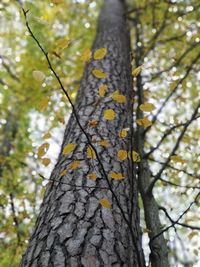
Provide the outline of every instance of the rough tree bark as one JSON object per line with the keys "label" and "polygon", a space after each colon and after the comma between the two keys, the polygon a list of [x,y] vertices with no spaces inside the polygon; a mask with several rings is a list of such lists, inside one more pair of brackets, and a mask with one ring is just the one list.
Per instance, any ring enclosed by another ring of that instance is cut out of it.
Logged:
{"label": "rough tree bark", "polygon": [[[134,175],[134,168],[132,160],[119,161],[116,156],[119,149],[132,150],[131,130],[125,139],[119,139],[119,131],[132,125],[132,107],[133,93],[131,80],[130,51],[129,32],[126,25],[125,18],[124,0],[106,0],[99,19],[96,39],[93,46],[93,51],[104,46],[109,51],[104,59],[97,61],[93,60],[87,64],[75,104],[75,108],[81,125],[87,133],[87,138],[80,128],[74,115],[72,114],[65,132],[61,152],[57,163],[51,175],[51,181],[48,185],[34,231],[31,236],[27,250],[23,256],[21,266],[31,267],[36,266],[43,267],[52,266],[59,267],[70,266],[74,267],[79,266],[91,267],[104,266],[145,266],[141,242],[141,235],[139,227],[139,218],[137,182]],[[110,96],[116,89],[126,96],[126,103],[116,103]],[[87,155],[88,139],[92,142],[99,155],[94,159],[89,159]],[[73,160],[81,160],[81,166],[75,170],[69,170],[65,175],[61,176],[61,172],[66,169]],[[69,143],[78,144],[75,149],[68,157],[62,154],[63,147]],[[100,69],[106,73],[107,77],[103,79],[99,79],[93,76],[92,72],[94,68]],[[118,181],[112,179],[107,175],[112,171],[122,173],[125,179]],[[106,109],[112,109],[115,113],[115,120],[106,120],[103,115]],[[106,198],[113,204],[111,209],[102,208],[98,200]],[[98,96],[98,88],[104,84],[109,85],[104,98]],[[110,146],[106,147],[99,146],[97,140],[109,140]],[[90,173],[96,173],[98,179],[94,182],[86,176]],[[96,127],[90,127],[92,119],[98,122]]]}

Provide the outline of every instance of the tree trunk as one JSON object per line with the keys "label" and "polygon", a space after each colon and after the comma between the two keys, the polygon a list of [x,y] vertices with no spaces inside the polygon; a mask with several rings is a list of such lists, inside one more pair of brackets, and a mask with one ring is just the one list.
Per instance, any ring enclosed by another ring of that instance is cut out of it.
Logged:
{"label": "tree trunk", "polygon": [[[37,220],[35,229],[30,239],[28,248],[23,257],[21,266],[31,267],[35,266],[44,267],[50,266],[61,267],[67,266],[71,267],[82,266],[88,267],[107,266],[145,266],[142,249],[139,225],[139,217],[137,183],[134,174],[133,162],[129,159],[121,161],[116,157],[119,149],[132,150],[131,130],[126,138],[119,138],[119,131],[124,128],[132,127],[132,88],[131,77],[129,32],[126,25],[124,4],[122,0],[106,0],[99,19],[96,39],[93,46],[93,51],[104,46],[108,50],[107,55],[101,60],[92,60],[87,64],[75,105],[75,109],[79,119],[77,124],[76,116],[72,114],[65,132],[61,152],[57,163],[51,175],[50,181],[47,187],[40,213]],[[126,97],[126,103],[118,103],[109,96],[117,90]],[[63,147],[70,143],[78,145],[70,155],[62,155]],[[92,69],[100,69],[107,74],[107,78],[99,79],[92,74]],[[91,141],[99,155],[90,159],[87,151]],[[115,113],[115,117],[112,121],[105,119],[103,112],[108,109],[112,109]],[[122,180],[114,180],[109,175],[110,171],[120,173],[126,178]],[[99,87],[106,83],[108,87],[104,97],[100,97],[98,93]],[[103,207],[100,203],[100,199],[107,199],[112,205],[111,209]],[[79,160],[81,164],[77,169],[73,170],[69,167],[73,160]],[[108,140],[110,144],[107,148],[99,144],[99,140]],[[95,173],[97,177],[96,182],[88,178],[90,173]],[[80,123],[87,135],[80,129]],[[67,173],[63,173],[67,168]]]}

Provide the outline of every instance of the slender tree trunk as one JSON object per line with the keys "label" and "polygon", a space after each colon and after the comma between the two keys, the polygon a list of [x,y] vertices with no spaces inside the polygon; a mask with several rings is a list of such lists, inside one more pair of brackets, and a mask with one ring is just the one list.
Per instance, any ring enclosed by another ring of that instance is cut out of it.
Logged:
{"label": "slender tree trunk", "polygon": [[[133,164],[131,160],[120,161],[116,156],[119,149],[132,150],[132,139],[130,134],[124,139],[119,137],[119,131],[128,127],[132,127],[132,89],[131,78],[129,33],[126,26],[124,4],[122,0],[106,0],[99,19],[96,39],[93,46],[93,51],[104,46],[109,51],[103,60],[92,60],[87,64],[75,105],[80,124],[87,133],[87,137],[80,128],[74,115],[72,114],[65,132],[61,152],[57,163],[51,175],[53,182],[49,182],[34,231],[29,242],[28,248],[23,257],[21,266],[31,267],[35,266],[44,267],[50,266],[61,267],[67,266],[71,267],[82,266],[88,267],[105,266],[141,266],[145,266],[144,261],[141,242],[141,234],[139,228],[139,217],[137,183],[134,174]],[[109,96],[117,90],[126,97],[126,103],[118,103]],[[89,139],[90,139],[99,155],[95,158],[89,158],[87,152]],[[62,155],[63,147],[70,143],[78,145],[70,155]],[[94,68],[101,69],[108,76],[103,79],[98,79],[91,73]],[[115,113],[115,118],[111,120],[104,119],[104,112],[108,109],[112,109]],[[120,173],[126,178],[118,181],[108,176],[110,172]],[[99,87],[106,83],[108,87],[104,97],[100,97],[98,93]],[[105,208],[100,205],[100,199],[108,199],[112,205],[111,209]],[[76,170],[68,170],[73,160],[80,160],[81,164]],[[108,140],[110,145],[106,147],[99,145],[99,140]],[[88,178],[90,173],[95,173],[97,177],[96,182]],[[67,168],[67,173],[60,175]]]}
{"label": "slender tree trunk", "polygon": [[[140,155],[142,159],[138,166],[138,183],[142,200],[143,202],[145,222],[148,230],[148,235],[150,240],[149,245],[151,251],[150,256],[151,267],[169,267],[168,253],[168,249],[166,240],[164,239],[164,235],[162,234],[153,240],[153,237],[157,235],[162,230],[159,213],[158,205],[151,191],[149,194],[148,190],[150,183],[151,178],[151,174],[147,159],[145,156],[145,141],[146,137],[144,128],[138,125],[134,136],[134,140],[135,146]],[[140,42],[142,42],[142,34],[139,11],[138,12],[134,21],[135,31],[135,62],[136,66],[143,66],[144,55],[141,47],[137,45]],[[144,82],[141,74],[138,74],[136,82],[136,91],[138,104],[136,118],[140,119],[144,117],[143,112],[139,109],[140,105],[144,103],[144,95],[143,86]]]}

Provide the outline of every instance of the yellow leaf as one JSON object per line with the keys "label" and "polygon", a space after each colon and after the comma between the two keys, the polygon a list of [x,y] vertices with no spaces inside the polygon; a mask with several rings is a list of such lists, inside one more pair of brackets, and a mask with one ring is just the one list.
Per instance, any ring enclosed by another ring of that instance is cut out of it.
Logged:
{"label": "yellow leaf", "polygon": [[121,173],[114,172],[110,171],[112,172],[109,172],[109,176],[115,180],[121,180],[125,178]]}
{"label": "yellow leaf", "polygon": [[64,124],[65,122],[64,117],[58,112],[57,111],[56,116],[57,120],[61,123]]}
{"label": "yellow leaf", "polygon": [[183,158],[177,155],[173,155],[172,157],[171,155],[171,160],[175,161],[174,162],[184,163],[187,162],[183,159],[181,159]]}
{"label": "yellow leaf", "polygon": [[93,68],[92,73],[96,78],[106,78],[107,76],[107,74],[102,71],[98,69],[94,69]]}
{"label": "yellow leaf", "polygon": [[101,140],[97,142],[99,145],[106,147],[108,147],[110,144],[108,140]]}
{"label": "yellow leaf", "polygon": [[125,103],[126,101],[126,97],[123,95],[116,95],[112,97],[112,99],[119,103]]}
{"label": "yellow leaf", "polygon": [[43,72],[36,70],[35,69],[32,73],[33,77],[36,81],[42,82],[45,78],[45,76]]}
{"label": "yellow leaf", "polygon": [[77,169],[80,165],[81,162],[78,160],[73,161],[69,166],[69,169],[73,170]]}
{"label": "yellow leaf", "polygon": [[127,157],[127,151],[125,150],[119,150],[117,154],[118,159],[122,161],[126,159]]}
{"label": "yellow leaf", "polygon": [[94,149],[90,146],[88,146],[87,151],[87,157],[91,159],[95,159],[96,157],[96,155]]}
{"label": "yellow leaf", "polygon": [[92,54],[90,49],[86,49],[83,53],[81,57],[82,61],[86,62],[90,60],[91,58],[91,56]]}
{"label": "yellow leaf", "polygon": [[63,3],[64,0],[52,0],[50,1],[54,4],[59,4]]}
{"label": "yellow leaf", "polygon": [[41,145],[38,149],[38,150],[37,154],[39,158],[40,158],[45,155],[48,150],[50,145],[48,144],[50,143],[45,143]]}
{"label": "yellow leaf", "polygon": [[113,109],[106,109],[108,110],[104,110],[104,119],[109,120],[114,120],[116,115],[116,114]]}
{"label": "yellow leaf", "polygon": [[135,77],[137,77],[140,73],[142,69],[142,67],[140,66],[136,68],[132,71],[132,75]]}
{"label": "yellow leaf", "polygon": [[150,91],[148,90],[146,90],[143,92],[144,98],[148,99],[146,98],[149,98],[150,94]]}
{"label": "yellow leaf", "polygon": [[193,253],[197,256],[199,255],[199,251],[197,249],[193,249]]}
{"label": "yellow leaf", "polygon": [[46,107],[48,106],[49,98],[45,98],[41,100],[38,105],[38,110],[41,112],[43,112]]}
{"label": "yellow leaf", "polygon": [[47,139],[51,138],[51,133],[47,133],[43,135],[43,139]]}
{"label": "yellow leaf", "polygon": [[67,170],[64,170],[60,172],[60,176],[65,176],[63,175],[67,174]]}
{"label": "yellow leaf", "polygon": [[99,48],[101,49],[97,49],[94,53],[94,59],[97,60],[103,59],[107,53],[107,49],[105,48]]}
{"label": "yellow leaf", "polygon": [[141,110],[145,112],[150,112],[154,110],[155,108],[155,106],[151,103],[143,103],[145,104],[142,104],[139,106],[140,110]]}
{"label": "yellow leaf", "polygon": [[60,116],[59,118],[58,116],[58,121],[63,124],[65,123],[64,117]]}
{"label": "yellow leaf", "polygon": [[92,120],[88,122],[88,126],[92,128],[96,128],[96,127],[98,123],[98,121],[94,120]]}
{"label": "yellow leaf", "polygon": [[43,158],[42,161],[42,163],[44,166],[48,166],[50,164],[51,160],[48,158]]}
{"label": "yellow leaf", "polygon": [[99,203],[100,203],[102,207],[106,208],[111,209],[112,206],[110,202],[108,202],[110,201],[104,198],[100,200],[99,199]]}
{"label": "yellow leaf", "polygon": [[147,228],[144,228],[143,231],[143,233],[151,233],[152,231]]}
{"label": "yellow leaf", "polygon": [[144,119],[137,119],[136,122],[137,124],[144,127],[145,128],[146,128],[152,125],[152,122],[146,117],[142,118]]}
{"label": "yellow leaf", "polygon": [[141,160],[140,156],[137,152],[133,150],[132,153],[132,160],[135,162],[140,162]]}
{"label": "yellow leaf", "polygon": [[118,93],[118,91],[115,91],[111,96],[112,99],[118,103],[125,103],[126,101],[126,97],[123,95]]}
{"label": "yellow leaf", "polygon": [[197,231],[192,231],[188,236],[189,240],[190,240],[195,236],[199,234]]}
{"label": "yellow leaf", "polygon": [[191,138],[189,136],[185,136],[182,138],[182,142],[189,144],[191,142]]}
{"label": "yellow leaf", "polygon": [[99,96],[104,97],[107,89],[109,87],[106,85],[101,85],[99,88]]}
{"label": "yellow leaf", "polygon": [[68,37],[63,38],[59,39],[56,43],[56,49],[61,50],[62,50],[68,47],[69,46],[70,40]]}
{"label": "yellow leaf", "polygon": [[76,145],[77,144],[70,143],[66,145],[65,144],[63,151],[62,155],[63,154],[64,155],[68,155],[75,149]]}
{"label": "yellow leaf", "polygon": [[122,129],[119,133],[119,137],[121,138],[125,138],[127,136],[129,129],[130,128],[126,128]]}
{"label": "yellow leaf", "polygon": [[56,50],[53,50],[50,52],[49,53],[50,56],[54,56],[60,59],[61,59],[61,52],[60,54],[59,49],[54,49]]}
{"label": "yellow leaf", "polygon": [[96,173],[91,173],[87,175],[88,178],[94,181],[98,178],[97,177]]}

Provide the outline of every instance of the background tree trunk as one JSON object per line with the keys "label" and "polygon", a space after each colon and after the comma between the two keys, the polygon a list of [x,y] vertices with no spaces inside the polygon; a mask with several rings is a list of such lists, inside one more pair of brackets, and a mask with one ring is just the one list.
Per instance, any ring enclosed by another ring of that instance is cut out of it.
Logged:
{"label": "background tree trunk", "polygon": [[[97,150],[100,160],[104,168],[105,172],[97,159],[89,159],[87,155],[88,140],[81,130],[73,113],[70,119],[64,135],[64,139],[58,161],[51,175],[53,182],[49,182],[39,216],[27,250],[23,257],[21,266],[28,267],[38,266],[42,267],[51,266],[59,267],[70,266],[74,267],[79,266],[91,267],[98,266],[145,266],[143,256],[141,242],[141,234],[139,228],[139,217],[137,183],[134,177],[134,166],[131,160],[119,161],[117,157],[118,149],[132,150],[131,134],[125,139],[119,139],[119,131],[128,127],[132,127],[132,88],[131,77],[129,33],[126,26],[123,1],[117,0],[106,0],[99,19],[96,39],[93,46],[93,51],[104,46],[109,51],[104,59],[91,62],[87,64],[75,105],[80,123]],[[119,181],[113,180],[109,177],[110,184],[115,195],[111,191],[105,175],[112,171],[122,173],[125,179]],[[116,89],[126,96],[126,102],[121,104],[114,101],[110,96]],[[62,154],[63,147],[70,142],[78,145],[69,157]],[[61,172],[69,167],[73,160],[81,160],[81,166],[75,170],[69,170],[65,175],[61,176]],[[93,76],[92,72],[93,68],[100,69],[108,75],[106,79],[99,79]],[[114,120],[106,120],[103,116],[105,109],[113,109],[116,115]],[[105,198],[113,204],[111,209],[103,208],[98,201]],[[108,87],[104,98],[98,95],[99,86],[107,83]],[[98,140],[108,140],[111,146],[105,147],[98,145]],[[90,173],[96,173],[98,179],[94,182],[86,176]],[[96,127],[91,127],[88,123],[93,120],[98,122]]]}

